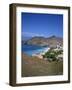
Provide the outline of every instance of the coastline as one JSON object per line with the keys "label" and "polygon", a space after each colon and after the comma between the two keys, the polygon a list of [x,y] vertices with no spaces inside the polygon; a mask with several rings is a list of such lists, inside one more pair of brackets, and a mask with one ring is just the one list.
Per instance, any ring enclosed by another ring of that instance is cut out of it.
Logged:
{"label": "coastline", "polygon": [[39,58],[42,59],[43,59],[43,58],[42,54],[43,55],[51,48],[48,47],[46,48],[44,48],[46,49],[40,52],[41,53],[36,53],[32,54],[33,58],[34,56]]}

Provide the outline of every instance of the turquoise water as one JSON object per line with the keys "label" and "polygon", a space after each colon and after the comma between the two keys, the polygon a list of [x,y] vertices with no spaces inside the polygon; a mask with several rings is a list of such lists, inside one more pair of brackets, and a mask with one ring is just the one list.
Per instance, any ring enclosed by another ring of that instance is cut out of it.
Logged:
{"label": "turquoise water", "polygon": [[30,45],[22,45],[22,52],[26,53],[27,55],[32,56],[34,54],[38,54],[43,52],[47,49],[45,48],[49,48],[46,46],[42,46]]}

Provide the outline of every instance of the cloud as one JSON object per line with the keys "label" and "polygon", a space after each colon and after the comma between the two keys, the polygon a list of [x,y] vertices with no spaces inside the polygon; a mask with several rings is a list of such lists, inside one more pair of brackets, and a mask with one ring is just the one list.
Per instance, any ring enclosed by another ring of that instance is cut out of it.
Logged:
{"label": "cloud", "polygon": [[32,36],[30,37],[39,36],[45,36],[43,34],[39,34],[30,32],[22,32],[22,36]]}

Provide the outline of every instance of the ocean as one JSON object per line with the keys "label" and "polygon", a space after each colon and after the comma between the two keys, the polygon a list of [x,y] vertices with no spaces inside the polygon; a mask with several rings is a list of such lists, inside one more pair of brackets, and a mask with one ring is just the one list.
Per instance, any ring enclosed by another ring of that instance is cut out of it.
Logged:
{"label": "ocean", "polygon": [[43,52],[49,47],[47,46],[42,46],[30,45],[22,45],[22,52],[26,53],[27,55],[32,56],[34,54],[38,54]]}

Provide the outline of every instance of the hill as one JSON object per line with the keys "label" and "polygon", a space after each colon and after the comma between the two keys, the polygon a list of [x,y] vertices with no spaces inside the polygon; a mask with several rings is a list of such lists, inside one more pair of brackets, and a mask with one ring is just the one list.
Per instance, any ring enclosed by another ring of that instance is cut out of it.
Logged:
{"label": "hill", "polygon": [[63,46],[63,38],[54,36],[48,37],[49,38],[34,36],[36,37],[33,37],[30,39],[26,41],[22,41],[23,44],[34,45],[47,46],[52,47],[56,47],[57,45],[62,46]]}

